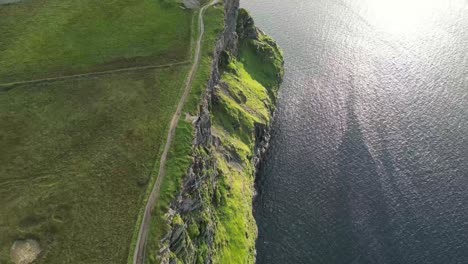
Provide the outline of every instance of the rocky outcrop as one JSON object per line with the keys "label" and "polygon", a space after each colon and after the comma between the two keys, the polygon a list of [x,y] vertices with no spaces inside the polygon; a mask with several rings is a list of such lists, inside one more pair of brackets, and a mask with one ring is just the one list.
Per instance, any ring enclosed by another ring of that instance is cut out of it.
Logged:
{"label": "rocky outcrop", "polygon": [[[268,146],[269,134],[269,125],[274,108],[277,89],[282,78],[282,56],[276,44],[261,31],[254,26],[253,20],[245,10],[239,10],[239,0],[225,0],[225,27],[217,42],[213,57],[212,72],[206,88],[206,93],[200,105],[199,114],[194,123],[195,129],[195,137],[193,143],[193,162],[187,173],[179,195],[173,202],[166,216],[170,229],[160,243],[158,261],[162,263],[225,263],[224,257],[234,250],[233,243],[239,252],[232,252],[240,259],[229,261],[233,263],[253,263],[255,258],[256,227],[252,215],[252,206],[254,174]],[[251,52],[257,53],[260,62],[269,66],[258,73],[258,80],[255,79],[257,73],[247,74],[248,68],[253,69],[249,56],[243,64],[241,54]],[[248,85],[258,86],[265,85],[264,76],[275,79],[258,94],[253,94]],[[255,110],[248,104],[252,101],[260,105],[261,110]],[[235,237],[230,229],[242,230],[240,237]],[[230,222],[233,216],[239,217],[243,221]],[[273,75],[268,71],[273,68]]]}
{"label": "rocky outcrop", "polygon": [[25,240],[19,240],[15,241],[10,250],[11,261],[16,264],[29,264],[34,262],[40,254],[42,250],[39,244],[36,240],[32,239],[27,239]]}

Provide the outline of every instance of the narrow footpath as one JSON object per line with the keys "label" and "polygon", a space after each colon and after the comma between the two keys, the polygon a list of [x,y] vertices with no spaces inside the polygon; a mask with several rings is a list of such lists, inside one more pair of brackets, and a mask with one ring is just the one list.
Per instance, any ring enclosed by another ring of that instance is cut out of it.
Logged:
{"label": "narrow footpath", "polygon": [[34,84],[46,82],[50,82],[78,78],[83,78],[109,74],[143,70],[154,69],[167,68],[175,66],[185,65],[190,63],[190,61],[181,61],[183,62],[178,62],[159,65],[154,65],[140,66],[121,68],[112,70],[91,72],[79,74],[67,75],[62,76],[45,78],[29,80],[17,81],[6,83],[0,83],[0,88],[4,87],[8,88],[13,86],[29,84]]}
{"label": "narrow footpath", "polygon": [[183,107],[185,103],[186,99],[190,92],[200,61],[200,57],[202,42],[205,30],[203,16],[207,8],[216,4],[219,0],[213,0],[200,9],[198,18],[199,30],[199,35],[196,44],[193,64],[189,73],[188,74],[185,84],[184,92],[177,106],[177,110],[173,116],[170,125],[167,138],[163,152],[161,156],[158,177],[148,198],[143,217],[139,227],[139,231],[134,251],[133,260],[133,264],[143,264],[145,259],[145,252],[147,241],[151,220],[151,213],[158,199],[161,185],[165,175],[165,166],[168,153],[175,134],[175,131],[180,118]]}

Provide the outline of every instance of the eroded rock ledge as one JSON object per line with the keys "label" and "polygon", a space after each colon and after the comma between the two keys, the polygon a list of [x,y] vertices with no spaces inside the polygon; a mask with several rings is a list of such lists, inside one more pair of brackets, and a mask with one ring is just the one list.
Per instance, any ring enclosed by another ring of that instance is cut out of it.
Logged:
{"label": "eroded rock ledge", "polygon": [[255,26],[253,20],[245,10],[239,8],[239,0],[225,0],[225,27],[217,43],[215,50],[211,77],[207,85],[206,93],[200,106],[200,113],[195,123],[195,138],[193,144],[193,162],[186,176],[179,195],[172,203],[167,216],[171,229],[160,242],[158,258],[161,263],[255,263],[255,242],[257,235],[257,229],[252,213],[255,171],[268,145],[269,135],[269,126],[274,108],[277,92],[283,76],[283,61],[282,54],[275,42]]}

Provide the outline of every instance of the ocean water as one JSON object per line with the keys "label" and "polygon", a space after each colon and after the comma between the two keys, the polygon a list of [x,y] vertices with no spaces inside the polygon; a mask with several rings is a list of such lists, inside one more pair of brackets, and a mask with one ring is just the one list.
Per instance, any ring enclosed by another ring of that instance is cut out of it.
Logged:
{"label": "ocean water", "polygon": [[254,205],[259,231],[257,259],[258,264],[316,263],[331,264],[391,263],[396,264],[437,264],[468,263],[468,1],[425,0],[243,0],[242,6],[250,10],[258,25],[277,40],[284,51],[286,60],[286,73],[272,132],[271,148],[257,183],[259,193]]}

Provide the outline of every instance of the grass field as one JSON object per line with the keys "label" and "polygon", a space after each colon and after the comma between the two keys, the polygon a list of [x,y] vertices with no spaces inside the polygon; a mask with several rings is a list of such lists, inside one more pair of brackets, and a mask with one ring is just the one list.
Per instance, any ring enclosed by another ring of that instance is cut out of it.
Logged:
{"label": "grass field", "polygon": [[166,128],[180,92],[185,75],[184,69],[173,68],[107,76],[88,80],[74,80],[54,83],[33,87],[18,87],[0,96],[1,148],[0,159],[0,201],[2,213],[0,220],[0,232],[1,260],[5,261],[10,246],[16,238],[37,237],[47,249],[44,263],[124,263],[128,253],[128,248],[140,206],[140,200],[166,132]]}
{"label": "grass field", "polygon": [[[189,65],[159,69],[134,71],[26,85],[17,85],[0,93],[0,264],[9,263],[9,249],[16,239],[33,238],[38,240],[44,250],[37,263],[58,264],[70,263],[103,264],[126,263],[131,241],[142,200],[167,133],[168,124],[182,91]],[[189,59],[192,11],[182,10],[179,6],[150,0],[100,0],[34,0],[0,7],[0,83],[139,66],[165,64]]]}
{"label": "grass field", "polygon": [[190,11],[183,10],[176,5],[161,4],[161,0],[137,0],[133,1],[115,0],[33,0],[11,5],[0,6],[0,78],[1,82],[37,78],[139,65],[158,64],[184,60],[189,58],[190,25],[191,19]]}

